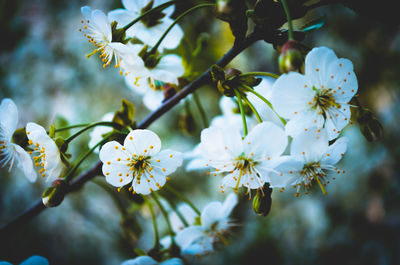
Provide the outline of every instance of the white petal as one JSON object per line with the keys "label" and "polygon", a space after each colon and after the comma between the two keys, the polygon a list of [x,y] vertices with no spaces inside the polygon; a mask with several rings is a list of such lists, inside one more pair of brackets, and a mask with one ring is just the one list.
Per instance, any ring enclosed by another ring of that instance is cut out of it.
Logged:
{"label": "white petal", "polygon": [[308,80],[305,76],[294,72],[290,72],[289,74],[285,74],[279,77],[275,82],[272,88],[271,103],[279,115],[285,118],[292,118],[296,117],[296,114],[304,111],[309,108],[309,102],[312,102],[315,95],[311,85]]}
{"label": "white petal", "polygon": [[329,64],[338,60],[336,55],[331,49],[324,47],[318,47],[311,50],[307,55],[305,61],[305,73],[308,78],[310,78],[312,84],[318,89],[320,89],[322,85],[327,85],[327,82],[330,78],[331,73],[329,73],[328,68]]}
{"label": "white petal", "polygon": [[[112,127],[108,126],[96,126],[94,130],[89,134],[90,138],[90,142],[89,140],[88,146],[90,149],[92,148],[99,142],[103,139],[103,135],[113,130]],[[113,117],[114,117],[114,113],[111,112],[106,114],[102,117],[102,121],[112,121]],[[94,152],[97,153],[99,153],[99,147],[97,147]]]}
{"label": "white petal", "polygon": [[139,15],[141,11],[142,8],[145,7],[148,2],[149,1],[143,0],[122,0],[122,3],[125,8],[131,11],[133,11],[137,13],[137,15]]}
{"label": "white petal", "polygon": [[159,137],[153,132],[149,130],[143,129],[137,129],[130,132],[126,137],[124,141],[124,147],[129,150],[130,153],[138,155],[143,155],[150,156],[156,154],[160,151],[161,147],[161,141]]}
{"label": "white petal", "polygon": [[175,151],[167,149],[165,149],[152,157],[150,160],[151,162],[151,166],[152,166],[157,169],[158,168],[164,175],[168,175],[176,171],[177,168],[182,165],[183,157],[182,153]]}
{"label": "white petal", "polygon": [[35,256],[32,256],[20,263],[20,265],[49,265],[49,263],[47,259],[43,257],[37,255],[33,255]]}
{"label": "white petal", "polygon": [[245,154],[248,156],[252,154],[256,157],[265,158],[268,156],[274,157],[278,156],[282,154],[286,148],[288,141],[287,137],[283,129],[279,127],[271,122],[263,122],[254,127],[246,137],[244,140],[244,144]]}
{"label": "white petal", "polygon": [[[213,164],[215,159],[216,162],[221,161],[231,161],[240,154],[243,150],[243,145],[240,134],[236,131],[232,131],[230,138],[229,143],[225,142],[229,140],[225,136],[224,131],[219,128],[211,127],[206,129],[202,130],[201,135],[201,139],[200,148],[204,157],[208,159]],[[231,143],[231,145],[228,144]]]}
{"label": "white petal", "polygon": [[10,99],[6,98],[1,101],[0,108],[0,123],[1,129],[5,131],[10,139],[15,130],[16,130],[18,121],[18,111],[17,107],[14,102]]}
{"label": "white petal", "polygon": [[329,108],[327,111],[327,117],[325,125],[325,127],[328,133],[328,140],[332,140],[338,137],[342,129],[349,123],[351,114],[350,107],[349,105],[345,104],[343,104],[340,109],[333,107]]}
{"label": "white petal", "polygon": [[306,162],[314,162],[319,161],[326,152],[328,148],[328,140],[325,129],[319,132],[315,129],[310,129],[309,131],[303,132],[295,137],[293,139],[291,146],[291,155],[297,158],[302,159]]}
{"label": "white petal", "polygon": [[195,241],[206,234],[202,226],[190,226],[177,233],[176,238],[176,242],[181,248],[182,249],[186,248],[192,244]]}
{"label": "white petal", "polygon": [[290,156],[283,156],[277,160],[277,164],[274,168],[274,171],[269,174],[270,180],[269,182],[271,187],[275,188],[279,188],[286,187],[296,181],[300,176],[300,172],[303,168],[304,164],[303,161],[297,160]]}
{"label": "white petal", "polygon": [[125,149],[122,145],[115,141],[111,141],[104,144],[100,151],[99,156],[101,161],[105,164],[109,163],[125,165],[125,167],[128,162],[128,157],[130,160],[131,156],[127,150],[123,150]]}
{"label": "white petal", "polygon": [[220,202],[212,202],[208,204],[207,204],[205,208],[203,210],[201,214],[201,224],[202,226],[205,230],[210,229],[213,225],[218,224],[222,217],[222,203]]}
{"label": "white petal", "polygon": [[151,193],[153,191],[159,190],[166,182],[166,177],[159,172],[158,173],[156,169],[151,172],[152,173],[146,172],[141,176],[140,180],[139,182],[137,177],[136,177],[132,184],[133,190],[140,194],[147,195]]}
{"label": "white petal", "polygon": [[17,166],[22,169],[23,172],[27,179],[31,182],[32,182],[36,181],[37,175],[37,174],[34,168],[32,159],[29,155],[23,148],[18,145],[14,145],[15,150],[17,154]]}
{"label": "white petal", "polygon": [[109,163],[111,164],[105,163],[104,163],[102,167],[102,171],[108,183],[116,187],[121,187],[126,185],[131,182],[132,182],[133,177],[129,167],[125,165],[121,164]]}
{"label": "white petal", "polygon": [[164,82],[175,83],[177,82],[177,78],[183,75],[184,73],[184,68],[182,64],[182,58],[174,54],[169,54],[164,56],[163,56],[160,61],[155,68],[151,69],[150,68],[151,75],[154,79],[159,80]]}
{"label": "white petal", "polygon": [[156,90],[156,91],[150,88],[149,88],[145,94],[143,98],[143,103],[149,110],[153,111],[155,110],[162,105],[163,100],[164,102],[165,97],[163,92],[159,90]]}
{"label": "white petal", "polygon": [[81,7],[81,12],[85,19],[87,19],[91,20],[92,15],[92,11],[90,7],[88,6],[85,6]]}
{"label": "white petal", "polygon": [[108,41],[111,42],[112,38],[111,26],[106,15],[102,11],[95,9],[92,13],[92,21],[90,21],[90,23],[94,23],[96,26],[96,28],[106,36]]}
{"label": "white petal", "polygon": [[156,265],[159,263],[155,261],[155,260],[148,256],[140,256],[134,259],[124,261],[121,265]]}
{"label": "white petal", "polygon": [[221,216],[227,218],[231,213],[233,209],[234,209],[238,202],[238,198],[237,194],[233,193],[230,193],[225,200],[222,206],[222,212]]}
{"label": "white petal", "polygon": [[337,60],[330,63],[328,67],[328,75],[330,75],[329,80],[327,87],[331,88],[334,92],[333,94],[337,103],[348,103],[350,100],[356,93],[358,89],[358,84],[357,79],[353,70],[353,65],[351,61],[347,59],[341,58]]}
{"label": "white petal", "polygon": [[334,144],[330,145],[326,153],[321,160],[321,164],[323,164],[334,165],[340,161],[347,149],[348,138],[342,137],[338,139],[337,139]]}
{"label": "white petal", "polygon": [[[121,9],[115,9],[117,10],[113,10],[108,13],[108,19],[111,24],[113,21],[117,21],[118,23],[117,28],[121,28],[125,26],[134,20],[137,16],[137,14],[136,13],[129,10]],[[132,36],[127,36],[130,37],[134,37]]]}
{"label": "white petal", "polygon": [[300,113],[294,118],[288,121],[285,128],[286,130],[286,134],[294,137],[299,134],[307,131],[314,127],[318,129],[322,129],[324,122],[324,118],[322,114],[319,114],[317,110],[310,110]]}

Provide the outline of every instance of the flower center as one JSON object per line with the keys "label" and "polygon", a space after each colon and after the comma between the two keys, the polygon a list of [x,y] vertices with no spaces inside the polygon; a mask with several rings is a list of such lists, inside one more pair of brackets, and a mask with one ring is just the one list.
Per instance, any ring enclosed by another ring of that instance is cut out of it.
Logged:
{"label": "flower center", "polygon": [[296,197],[299,196],[299,190],[303,183],[306,190],[306,192],[304,193],[308,194],[308,191],[311,189],[312,185],[312,181],[317,181],[317,182],[323,193],[323,195],[327,193],[324,187],[329,181],[325,184],[327,175],[323,170],[318,162],[313,162],[304,165],[302,171],[300,172],[301,178],[299,182],[296,187],[297,187],[297,191],[295,195]]}
{"label": "flower center", "polygon": [[[32,139],[31,141],[30,139],[28,142],[29,145],[33,145],[33,151],[28,151],[29,154],[38,154],[32,157],[35,165],[36,167],[40,167],[42,168],[38,171],[44,179],[45,176],[45,174],[46,168],[45,170],[46,162],[46,156],[45,149],[44,147],[39,145],[39,143],[33,143]],[[29,132],[26,133],[29,134]]]}
{"label": "flower center", "polygon": [[147,156],[139,156],[133,155],[130,161],[131,161],[128,165],[130,168],[132,170],[136,172],[137,172],[138,176],[142,175],[143,172],[148,168],[150,164],[149,159],[151,157]]}
{"label": "flower center", "polygon": [[310,103],[311,104],[313,109],[318,109],[324,117],[325,118],[327,117],[326,113],[329,108],[332,107],[340,108],[340,104],[336,103],[335,99],[333,95],[330,91],[331,90],[323,89],[319,89],[317,90],[314,86],[314,88],[317,92],[314,98],[314,104]]}

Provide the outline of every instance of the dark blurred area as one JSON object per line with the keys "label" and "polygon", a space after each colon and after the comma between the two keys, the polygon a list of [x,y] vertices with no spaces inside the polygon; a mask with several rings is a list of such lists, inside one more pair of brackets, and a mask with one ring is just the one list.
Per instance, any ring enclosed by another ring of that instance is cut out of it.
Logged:
{"label": "dark blurred area", "polygon": [[[303,41],[308,47],[326,46],[334,50],[339,57],[348,58],[353,62],[359,85],[358,99],[363,106],[371,110],[384,127],[383,138],[373,143],[366,141],[355,122],[343,131],[349,139],[348,151],[339,166],[347,172],[327,187],[328,195],[324,196],[317,188],[307,195],[295,198],[290,190],[283,193],[273,192],[271,213],[264,218],[253,213],[251,203],[244,199],[234,213],[236,226],[230,238],[231,244],[215,253],[199,260],[199,264],[296,264],[391,265],[400,264],[400,162],[400,107],[398,100],[400,85],[400,38],[398,9],[394,12],[394,1],[374,1],[379,7],[374,13],[372,1],[347,1],[344,5],[336,3],[319,7],[309,12],[305,18],[295,21],[294,25],[299,27],[315,17],[326,15],[325,25],[319,30],[308,33]],[[18,106],[21,126],[32,120],[48,127],[59,115],[73,124],[100,120],[105,113],[119,109],[121,98],[126,98],[135,104],[137,121],[150,112],[141,104],[141,98],[130,91],[115,69],[103,69],[97,58],[86,59],[85,54],[91,52],[91,48],[78,31],[81,6],[87,5],[106,11],[122,6],[119,1],[69,1],[65,2],[45,0],[15,1],[0,0],[0,98],[11,97]],[[19,228],[11,239],[0,238],[0,259],[17,264],[33,254],[44,256],[53,264],[118,264],[134,256],[133,248],[139,247],[148,250],[151,246],[153,237],[149,213],[134,202],[128,209],[132,219],[123,221],[115,202],[99,184],[90,181],[80,192],[69,195],[59,207],[46,210],[31,222]],[[195,49],[199,36],[208,36],[204,52],[194,62],[196,72],[202,73],[231,47],[233,38],[226,23],[216,20],[210,11],[202,10],[180,23],[185,32],[184,44]],[[32,185],[16,170],[0,169],[0,224],[4,224],[33,204],[41,195],[47,184],[40,180]],[[190,130],[178,130],[179,121],[186,112],[182,103],[151,126],[163,140],[163,148],[172,148],[183,152],[188,151],[198,142],[202,125],[200,121]],[[191,198],[200,208],[212,199],[223,201],[224,196],[218,193],[219,180],[206,177],[203,171],[186,173],[181,168],[170,183]],[[269,44],[258,42],[235,59],[231,65],[243,71],[268,71],[278,73],[278,55]],[[205,103],[208,119],[220,113],[218,102],[220,95],[213,87],[205,87],[197,92]],[[87,149],[87,135],[76,143],[72,152],[74,156]],[[138,230],[129,226],[130,222],[139,223],[143,229]],[[83,165],[88,167],[98,159],[94,156]],[[123,194],[119,194],[125,205],[131,205]],[[177,12],[185,8],[186,3],[177,7]],[[194,112],[197,121],[200,117]],[[190,100],[193,112],[195,108]]]}

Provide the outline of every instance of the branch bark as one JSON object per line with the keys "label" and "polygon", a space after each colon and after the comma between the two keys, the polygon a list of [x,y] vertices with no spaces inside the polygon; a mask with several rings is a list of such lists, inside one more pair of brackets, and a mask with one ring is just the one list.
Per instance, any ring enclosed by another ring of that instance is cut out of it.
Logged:
{"label": "branch bark", "polygon": [[[139,122],[137,127],[140,129],[146,128],[180,102],[184,98],[211,80],[210,68],[191,83],[185,87],[172,97],[164,102],[160,107],[151,113],[140,122]],[[9,236],[19,227],[32,219],[47,208],[43,204],[41,198],[31,207],[11,221],[0,228],[0,237],[5,238]],[[262,36],[255,32],[253,32],[246,38],[239,42],[235,42],[234,46],[215,64],[224,67],[236,57],[237,55],[257,41],[262,39]],[[70,183],[67,192],[68,193],[80,190],[85,183],[97,176],[102,174],[101,168],[103,164],[99,161],[91,168]]]}

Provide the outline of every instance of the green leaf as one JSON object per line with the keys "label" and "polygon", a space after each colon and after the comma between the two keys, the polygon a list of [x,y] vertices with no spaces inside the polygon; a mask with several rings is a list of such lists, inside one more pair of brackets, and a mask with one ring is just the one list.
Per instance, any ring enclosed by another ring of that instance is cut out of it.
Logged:
{"label": "green leaf", "polygon": [[321,28],[325,23],[326,19],[326,15],[324,15],[320,17],[313,20],[312,20],[301,27],[301,31],[306,32],[313,31]]}
{"label": "green leaf", "polygon": [[120,110],[116,112],[112,121],[121,125],[125,127],[128,126],[132,125],[134,121],[133,121],[135,114],[135,109],[133,104],[127,100],[126,99],[122,99],[121,104],[122,105],[121,110]]}

